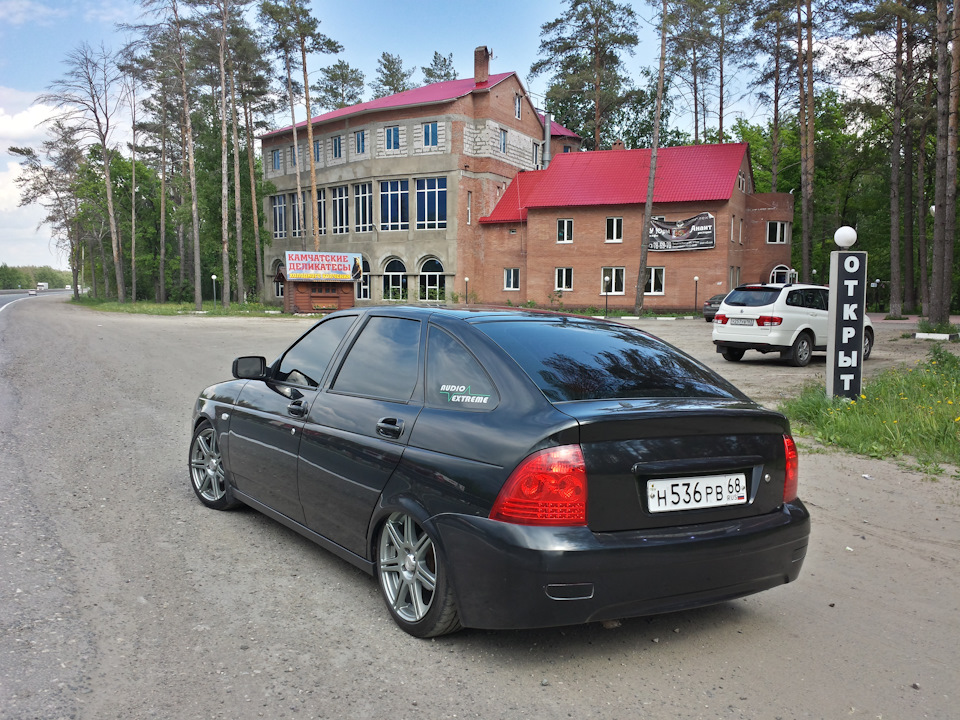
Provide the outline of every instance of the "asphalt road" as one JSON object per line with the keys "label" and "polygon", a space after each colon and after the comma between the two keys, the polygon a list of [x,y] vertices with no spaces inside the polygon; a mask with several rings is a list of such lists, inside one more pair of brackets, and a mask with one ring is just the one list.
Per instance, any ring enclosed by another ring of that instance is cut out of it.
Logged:
{"label": "asphalt road", "polygon": [[[0,719],[261,718],[890,718],[956,718],[960,689],[960,480],[945,475],[935,480],[895,463],[865,459],[801,444],[801,495],[813,511],[813,537],[804,570],[797,583],[713,608],[625,621],[615,629],[595,625],[522,632],[466,631],[432,641],[414,640],[392,625],[371,578],[254,511],[219,513],[203,509],[190,490],[186,469],[190,408],[200,388],[229,375],[230,361],[239,354],[277,354],[310,323],[297,319],[171,318],[97,313],[42,296],[0,311]],[[772,402],[800,375],[815,377],[823,368],[791,369],[761,356],[725,368],[714,354],[704,359],[751,381]],[[700,321],[680,321],[652,327],[682,347],[709,353],[709,325]],[[908,348],[893,330],[877,347],[878,364]]]}

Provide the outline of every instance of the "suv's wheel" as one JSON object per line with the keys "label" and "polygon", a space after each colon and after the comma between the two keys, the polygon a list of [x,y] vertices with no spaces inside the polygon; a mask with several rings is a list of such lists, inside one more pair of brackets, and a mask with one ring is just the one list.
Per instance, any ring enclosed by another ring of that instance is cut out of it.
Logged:
{"label": "suv's wheel", "polygon": [[804,367],[808,365],[811,359],[813,350],[813,346],[811,338],[809,334],[805,332],[799,335],[793,344],[789,352],[788,359],[791,365],[798,367]]}
{"label": "suv's wheel", "polygon": [[874,338],[872,330],[869,328],[865,328],[863,345],[862,358],[865,362],[870,356],[874,342]]}
{"label": "suv's wheel", "polygon": [[723,347],[721,350],[721,354],[724,359],[728,361],[735,362],[741,360],[745,351],[742,349],[727,347]]}
{"label": "suv's wheel", "polygon": [[216,431],[208,421],[204,420],[197,426],[190,445],[189,466],[192,487],[200,501],[208,507],[218,510],[229,510],[241,504],[233,496],[224,469]]}

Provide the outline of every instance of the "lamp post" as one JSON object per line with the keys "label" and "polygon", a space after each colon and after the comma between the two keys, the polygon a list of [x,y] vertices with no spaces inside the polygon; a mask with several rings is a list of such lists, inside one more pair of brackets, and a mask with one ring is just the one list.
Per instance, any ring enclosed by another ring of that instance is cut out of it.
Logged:
{"label": "lamp post", "polygon": [[697,313],[698,303],[698,285],[699,277],[694,275],[695,289],[695,293],[694,312]]}
{"label": "lamp post", "polygon": [[608,276],[604,276],[604,284],[605,306],[605,319],[608,315],[609,289],[610,277]]}
{"label": "lamp post", "polygon": [[469,304],[469,277],[465,277],[465,301],[468,306]]}
{"label": "lamp post", "polygon": [[215,309],[216,303],[216,287],[217,275],[213,274],[211,277],[213,288],[213,303]]}

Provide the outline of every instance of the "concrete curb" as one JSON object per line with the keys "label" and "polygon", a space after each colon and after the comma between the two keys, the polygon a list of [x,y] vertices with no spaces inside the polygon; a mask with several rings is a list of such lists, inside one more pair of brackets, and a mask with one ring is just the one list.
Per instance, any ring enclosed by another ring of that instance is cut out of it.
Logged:
{"label": "concrete curb", "polygon": [[951,334],[943,333],[927,333],[917,332],[912,334],[915,339],[936,340],[947,341],[960,340],[960,334],[955,333]]}

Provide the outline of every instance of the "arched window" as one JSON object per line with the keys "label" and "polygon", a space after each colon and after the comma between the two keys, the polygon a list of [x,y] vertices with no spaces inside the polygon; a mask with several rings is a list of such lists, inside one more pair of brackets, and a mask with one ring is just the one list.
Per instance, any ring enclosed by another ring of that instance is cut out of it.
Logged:
{"label": "arched window", "polygon": [[774,283],[785,283],[790,282],[791,271],[789,267],[782,264],[775,267],[771,272],[769,278],[769,282]]}
{"label": "arched window", "polygon": [[370,284],[369,280],[370,268],[368,261],[364,258],[362,260],[362,278],[355,283],[355,297],[358,299],[370,299]]}
{"label": "arched window", "polygon": [[441,301],[445,301],[445,278],[442,265],[437,259],[429,259],[423,263],[419,277],[419,300]]}
{"label": "arched window", "polygon": [[407,283],[406,268],[402,261],[394,259],[387,263],[384,273],[383,280],[383,299],[400,301],[407,299]]}

